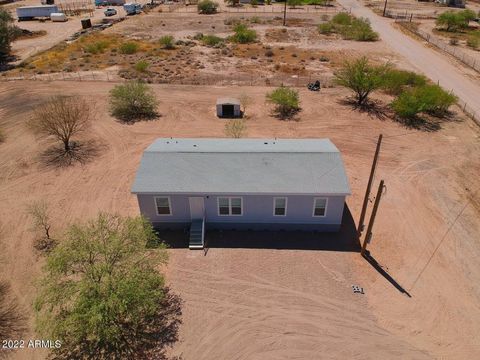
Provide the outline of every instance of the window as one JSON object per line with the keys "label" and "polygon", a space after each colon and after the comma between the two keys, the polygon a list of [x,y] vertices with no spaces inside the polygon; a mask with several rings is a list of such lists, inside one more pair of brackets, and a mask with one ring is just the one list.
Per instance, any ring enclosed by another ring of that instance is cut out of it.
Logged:
{"label": "window", "polygon": [[327,202],[327,198],[316,198],[314,199],[314,203],[313,216],[316,217],[324,217],[326,214]]}
{"label": "window", "polygon": [[243,203],[242,198],[238,197],[218,197],[218,216],[241,216],[243,213]]}
{"label": "window", "polygon": [[155,203],[156,207],[157,215],[171,215],[170,197],[155,197]]}
{"label": "window", "polygon": [[287,198],[283,197],[275,197],[274,200],[274,211],[273,215],[276,216],[286,216],[287,204]]}

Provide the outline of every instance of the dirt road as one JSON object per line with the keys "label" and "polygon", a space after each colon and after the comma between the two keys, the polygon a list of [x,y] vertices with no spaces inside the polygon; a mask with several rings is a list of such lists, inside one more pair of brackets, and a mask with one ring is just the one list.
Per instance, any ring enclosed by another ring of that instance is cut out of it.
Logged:
{"label": "dirt road", "polygon": [[362,17],[369,19],[374,30],[378,32],[383,40],[395,51],[402,55],[415,67],[429,77],[432,81],[437,82],[446,89],[451,90],[471,109],[476,112],[477,123],[480,122],[480,84],[473,81],[466,76],[458,66],[453,63],[445,56],[433,50],[428,48],[421,43],[411,38],[392,26],[392,20],[381,17],[375,14],[361,3],[354,0],[339,0],[337,1],[347,9],[350,9],[355,16]]}

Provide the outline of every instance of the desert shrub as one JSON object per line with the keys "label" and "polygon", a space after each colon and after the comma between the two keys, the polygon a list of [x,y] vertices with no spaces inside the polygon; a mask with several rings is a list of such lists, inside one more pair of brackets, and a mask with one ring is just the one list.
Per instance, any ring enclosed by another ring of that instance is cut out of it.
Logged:
{"label": "desert shrub", "polygon": [[274,55],[274,54],[273,50],[269,49],[268,48],[265,52],[265,56],[268,57],[273,57]]}
{"label": "desert shrub", "polygon": [[349,14],[344,12],[340,12],[333,17],[331,21],[333,24],[340,25],[350,25],[353,19],[354,19],[352,15]]}
{"label": "desert shrub", "polygon": [[378,40],[379,36],[371,27],[369,20],[362,18],[358,19],[347,13],[339,13],[334,16],[330,22],[324,23],[318,25],[318,31],[322,34],[339,33],[344,40],[366,41],[374,41]]}
{"label": "desert shrub", "polygon": [[468,46],[476,50],[480,48],[480,33],[477,34],[479,35],[471,35],[468,37],[466,42],[467,46]]}
{"label": "desert shrub", "polygon": [[48,255],[42,278],[38,282],[38,295],[34,304],[37,328],[42,337],[61,340],[61,347],[52,350],[54,359],[131,359],[148,354],[145,358],[163,359],[165,347],[173,344],[177,339],[181,313],[181,300],[166,287],[164,277],[157,268],[165,264],[168,257],[163,245],[155,249],[147,249],[145,244],[159,242],[150,223],[141,217],[131,218],[101,214],[87,224],[75,224],[69,227],[59,245]]}
{"label": "desert shrub", "polygon": [[223,43],[224,41],[224,39],[220,37],[213,35],[204,35],[201,39],[202,43],[207,46],[217,46]]}
{"label": "desert shrub", "polygon": [[258,0],[250,0],[250,5],[253,7],[257,7],[258,5]]}
{"label": "desert shrub", "polygon": [[462,11],[457,12],[451,11],[447,11],[439,15],[436,20],[436,25],[442,28],[449,32],[456,32],[460,30],[468,27],[469,22],[476,18],[476,14],[471,10],[467,9]]}
{"label": "desert shrub", "polygon": [[335,28],[333,23],[329,22],[325,22],[327,23],[322,23],[318,25],[318,30],[320,33],[321,34],[330,34],[335,32]]}
{"label": "desert shrub", "polygon": [[391,105],[395,113],[400,117],[404,119],[411,119],[416,117],[420,113],[426,113],[440,117],[444,116],[450,106],[456,103],[457,97],[451,93],[445,91],[438,85],[424,85],[426,86],[417,87],[407,90],[398,96],[398,98],[393,101]]}
{"label": "desert shrub", "polygon": [[459,42],[458,38],[452,37],[454,38],[452,38],[449,40],[449,44],[453,46],[457,46]]}
{"label": "desert shrub", "polygon": [[235,138],[241,138],[245,136],[247,131],[247,128],[245,120],[241,119],[234,119],[232,120],[227,120],[226,124],[225,125],[225,134],[230,137]]}
{"label": "desert shrub", "polygon": [[97,41],[86,45],[84,48],[84,49],[87,53],[94,54],[103,53],[105,49],[107,49],[108,48],[110,44],[108,41],[102,40],[101,41]]}
{"label": "desert shrub", "polygon": [[36,201],[30,204],[27,209],[27,213],[31,218],[32,222],[32,226],[30,230],[35,233],[35,238],[34,247],[39,251],[44,252],[48,252],[52,250],[56,244],[56,241],[52,238],[51,233],[51,222],[50,213],[48,205],[45,201],[41,200],[42,201]]}
{"label": "desert shrub", "polygon": [[255,30],[251,29],[250,29],[244,24],[237,24],[234,28],[234,35],[230,38],[234,42],[243,44],[248,43],[254,42],[256,40],[257,34]]}
{"label": "desert shrub", "polygon": [[174,49],[174,37],[170,35],[165,35],[161,37],[160,36],[159,42],[162,46],[163,48],[168,49]]}
{"label": "desert shrub", "polygon": [[0,62],[2,62],[9,56],[11,49],[11,43],[14,39],[15,35],[15,27],[13,24],[14,19],[10,14],[8,10],[0,8]]}
{"label": "desert shrub", "polygon": [[299,101],[299,96],[298,91],[288,87],[282,86],[266,94],[267,101],[275,105],[275,111],[281,119],[286,119],[291,117],[300,110]]}
{"label": "desert shrub", "polygon": [[140,119],[151,119],[157,117],[157,109],[158,103],[152,89],[147,84],[137,81],[130,81],[124,84],[116,85],[110,92],[110,109],[113,116],[121,120],[128,122],[133,122]]}
{"label": "desert shrub", "polygon": [[213,14],[217,12],[218,5],[219,4],[211,0],[202,0],[198,2],[197,7],[198,13],[203,14]]}
{"label": "desert shrub", "polygon": [[51,98],[45,103],[34,109],[33,114],[29,122],[29,127],[39,136],[47,138],[52,137],[63,144],[63,149],[65,154],[74,153],[76,145],[71,139],[86,130],[89,126],[91,122],[92,112],[90,105],[85,99],[78,97],[55,96]]}
{"label": "desert shrub", "polygon": [[379,66],[371,65],[366,57],[362,57],[352,61],[346,61],[341,68],[335,75],[337,83],[351,89],[355,94],[356,102],[358,106],[364,105],[368,99],[368,96],[374,91],[382,87],[385,75],[388,71],[389,67],[386,65]]}
{"label": "desert shrub", "polygon": [[122,44],[121,43],[120,49],[119,49],[122,54],[133,54],[137,52],[139,47],[137,43],[133,42],[126,42]]}
{"label": "desert shrub", "polygon": [[144,60],[139,60],[135,65],[135,70],[142,73],[147,71],[150,65],[150,63],[148,61]]}
{"label": "desert shrub", "polygon": [[407,87],[423,86],[426,85],[427,81],[426,77],[422,75],[417,74],[414,72],[402,70],[394,69],[389,69],[383,77],[382,84],[382,89],[388,93],[394,95],[398,95]]}
{"label": "desert shrub", "polygon": [[6,138],[6,136],[3,130],[1,128],[0,131],[0,143],[4,142]]}
{"label": "desert shrub", "polygon": [[239,4],[239,0],[224,0],[225,2],[226,3],[231,6],[237,6]]}

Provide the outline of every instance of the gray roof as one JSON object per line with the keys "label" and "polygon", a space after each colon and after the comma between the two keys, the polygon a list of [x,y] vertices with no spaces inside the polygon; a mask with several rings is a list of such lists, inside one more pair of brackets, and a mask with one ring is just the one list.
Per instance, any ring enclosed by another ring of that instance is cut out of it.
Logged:
{"label": "gray roof", "polygon": [[144,152],[132,189],[133,193],[237,194],[243,193],[262,194],[293,194],[346,195],[351,193],[340,152],[329,139],[171,139],[161,138],[152,143]]}
{"label": "gray roof", "polygon": [[238,99],[232,98],[218,98],[216,104],[218,105],[223,104],[227,104],[240,105],[240,101]]}

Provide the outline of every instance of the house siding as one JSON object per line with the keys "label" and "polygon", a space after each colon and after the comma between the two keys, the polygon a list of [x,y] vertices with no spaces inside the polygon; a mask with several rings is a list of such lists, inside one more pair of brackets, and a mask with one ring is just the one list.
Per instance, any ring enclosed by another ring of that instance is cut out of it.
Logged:
{"label": "house siding", "polygon": [[[203,196],[205,200],[205,216],[207,228],[267,230],[304,230],[337,231],[341,223],[345,200],[345,196],[321,196],[294,195],[286,196],[281,194],[263,195],[222,195]],[[157,228],[180,228],[189,226],[191,220],[190,216],[189,197],[201,195],[195,194],[188,195],[148,194],[138,194],[137,197],[141,213],[151,221]],[[243,197],[243,216],[218,216],[217,198],[224,196]],[[155,196],[169,196],[172,214],[167,216],[157,216],[154,201]],[[325,217],[312,217],[314,197],[323,197],[329,199]],[[273,216],[273,197],[288,197],[287,216]]]}

